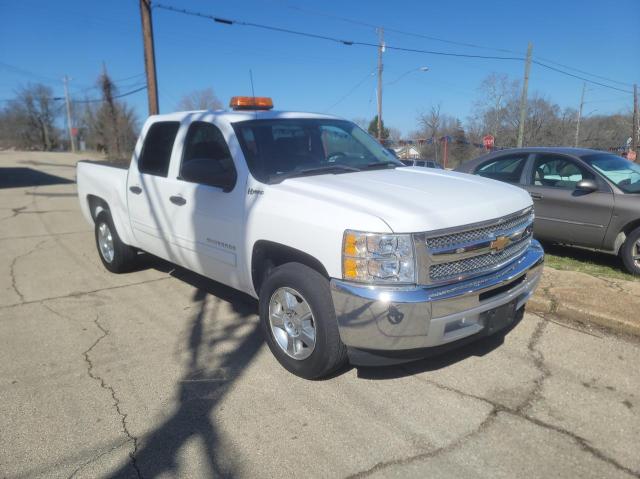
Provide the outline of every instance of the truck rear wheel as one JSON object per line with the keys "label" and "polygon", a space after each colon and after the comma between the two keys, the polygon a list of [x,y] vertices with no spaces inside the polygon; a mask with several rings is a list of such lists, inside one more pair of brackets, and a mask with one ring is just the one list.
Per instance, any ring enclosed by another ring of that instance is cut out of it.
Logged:
{"label": "truck rear wheel", "polygon": [[294,374],[305,379],[316,379],[329,375],[344,365],[347,360],[346,348],[340,338],[328,281],[324,276],[312,269],[299,263],[287,263],[273,269],[263,283],[260,289],[259,307],[261,327],[269,348],[281,365]]}
{"label": "truck rear wheel", "polygon": [[640,275],[640,228],[635,228],[627,237],[620,251],[620,255],[625,267],[631,274]]}
{"label": "truck rear wheel", "polygon": [[110,215],[107,211],[101,211],[95,219],[95,239],[100,258],[106,269],[113,273],[123,273],[131,271],[135,264],[136,250],[130,246],[123,243],[119,237]]}

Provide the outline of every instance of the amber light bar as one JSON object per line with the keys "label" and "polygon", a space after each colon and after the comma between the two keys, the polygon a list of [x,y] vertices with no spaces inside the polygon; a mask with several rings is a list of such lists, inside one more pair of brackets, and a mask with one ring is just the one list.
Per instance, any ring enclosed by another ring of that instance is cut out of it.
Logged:
{"label": "amber light bar", "polygon": [[266,97],[233,96],[230,101],[230,107],[234,110],[269,110],[273,108],[273,103],[271,98]]}

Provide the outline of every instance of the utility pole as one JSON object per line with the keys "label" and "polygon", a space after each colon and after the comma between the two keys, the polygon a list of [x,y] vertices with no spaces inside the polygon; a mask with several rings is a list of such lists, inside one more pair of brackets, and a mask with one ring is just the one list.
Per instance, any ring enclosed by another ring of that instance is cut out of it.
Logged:
{"label": "utility pole", "polygon": [[517,147],[523,147],[524,132],[524,128],[526,116],[527,102],[527,94],[532,52],[533,46],[530,41],[528,44],[524,76],[524,80],[521,100],[520,105],[520,118],[519,125]]}
{"label": "utility pole", "polygon": [[[638,114],[638,101],[637,84],[634,84],[634,97],[633,120],[632,145],[631,148],[638,155],[638,137],[640,134],[640,127],[638,121],[639,121]],[[640,161],[640,160],[636,159],[636,161]]]}
{"label": "utility pole", "polygon": [[74,154],[76,151],[76,147],[72,128],[71,111],[71,107],[68,90],[68,84],[69,78],[65,75],[63,79],[66,106],[67,120],[68,131],[71,149]]}
{"label": "utility pole", "polygon": [[145,66],[147,83],[149,115],[154,115],[159,113],[156,72],[154,46],[152,21],[151,12],[151,0],[140,0],[140,6],[142,26],[144,49]]}
{"label": "utility pole", "polygon": [[378,108],[377,121],[377,131],[378,141],[382,141],[383,132],[382,127],[382,84],[383,62],[382,56],[385,48],[384,45],[384,30],[381,26],[378,30],[379,41],[378,52],[378,74],[377,97]]}
{"label": "utility pole", "polygon": [[580,104],[577,116],[577,120],[575,138],[574,146],[577,147],[579,146],[579,133],[582,113],[583,109],[585,92],[586,90],[586,82],[584,82],[582,91]]}

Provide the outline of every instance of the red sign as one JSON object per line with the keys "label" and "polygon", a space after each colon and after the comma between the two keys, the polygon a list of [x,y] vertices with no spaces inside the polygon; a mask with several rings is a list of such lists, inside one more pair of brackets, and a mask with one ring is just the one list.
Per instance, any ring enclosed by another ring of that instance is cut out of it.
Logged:
{"label": "red sign", "polygon": [[78,136],[78,128],[72,127],[71,130],[71,135],[75,137],[76,136]]}
{"label": "red sign", "polygon": [[483,144],[485,148],[485,149],[489,150],[493,148],[495,139],[492,135],[485,135],[483,138]]}

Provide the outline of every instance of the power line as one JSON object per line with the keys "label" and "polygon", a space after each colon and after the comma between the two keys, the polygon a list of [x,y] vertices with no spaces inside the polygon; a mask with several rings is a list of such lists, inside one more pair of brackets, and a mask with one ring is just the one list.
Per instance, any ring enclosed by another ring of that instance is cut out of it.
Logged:
{"label": "power line", "polygon": [[623,82],[619,81],[606,77],[587,72],[552,60],[538,56],[534,56],[547,63],[549,63],[571,70],[587,75],[607,81],[621,85],[631,87],[632,85],[631,83]]}
{"label": "power line", "polygon": [[608,85],[577,75],[564,71],[552,66],[548,65],[536,60],[532,60],[532,63],[562,74],[582,80],[586,82],[607,88],[630,94],[632,93],[632,91],[623,89],[616,87]]}
{"label": "power line", "polygon": [[[146,89],[146,85],[144,86],[128,92],[113,96],[113,99],[116,99],[128,96],[137,93]],[[93,103],[105,101],[101,98],[99,99],[75,100],[71,101],[74,103]]]}
{"label": "power line", "polygon": [[[196,17],[212,20],[217,23],[229,25],[238,25],[251,27],[299,36],[333,42],[349,46],[364,46],[377,48],[380,46],[374,43],[343,39],[335,37],[268,25],[223,18],[212,15],[162,4],[154,4],[154,8],[157,8]],[[385,49],[405,52],[464,58],[495,60],[506,61],[525,61],[524,57],[520,56],[509,56],[481,55],[452,52],[447,52],[432,50],[385,45]],[[580,76],[560,69],[541,62],[537,60],[532,60],[532,63],[564,75],[585,81],[592,84],[626,93],[631,93],[631,91],[622,89]]]}
{"label": "power line", "polygon": [[375,72],[376,68],[375,68],[368,72],[366,76],[355,85],[344,95],[328,108],[323,111],[327,112],[331,110],[347,98],[352,94],[364,83],[373,76],[374,72]]}

